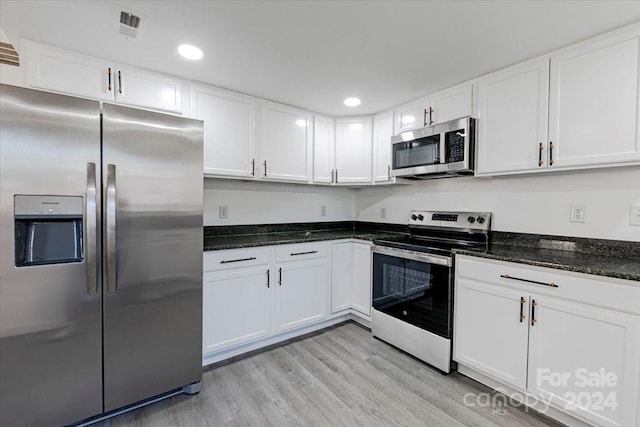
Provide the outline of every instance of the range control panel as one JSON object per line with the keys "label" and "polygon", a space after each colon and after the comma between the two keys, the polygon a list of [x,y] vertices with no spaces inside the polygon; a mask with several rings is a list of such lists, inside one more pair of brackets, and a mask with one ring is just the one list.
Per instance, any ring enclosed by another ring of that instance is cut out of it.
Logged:
{"label": "range control panel", "polygon": [[422,211],[411,211],[409,222],[410,226],[440,227],[447,228],[468,229],[484,231],[489,230],[491,221],[491,213],[487,212],[444,212]]}

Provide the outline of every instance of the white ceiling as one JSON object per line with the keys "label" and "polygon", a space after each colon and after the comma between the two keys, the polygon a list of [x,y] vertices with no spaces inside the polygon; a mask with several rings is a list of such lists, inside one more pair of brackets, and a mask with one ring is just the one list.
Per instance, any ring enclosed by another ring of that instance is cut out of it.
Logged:
{"label": "white ceiling", "polygon": [[[640,1],[201,1],[23,1],[1,0],[0,5],[0,25],[14,45],[21,37],[123,63],[160,71],[332,115],[367,114],[382,110],[594,35],[640,20]],[[144,15],[139,40],[129,40],[115,34],[116,4]],[[179,59],[176,48],[179,43],[191,43],[202,47],[206,56],[199,63]],[[341,103],[348,95],[362,98],[361,107],[348,108]]]}

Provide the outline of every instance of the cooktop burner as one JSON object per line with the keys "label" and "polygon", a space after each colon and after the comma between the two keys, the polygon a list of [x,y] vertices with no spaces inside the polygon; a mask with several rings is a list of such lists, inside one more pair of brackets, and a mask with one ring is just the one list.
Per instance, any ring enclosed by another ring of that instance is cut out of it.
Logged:
{"label": "cooktop burner", "polygon": [[410,235],[394,237],[386,237],[382,239],[376,239],[373,243],[377,245],[419,252],[436,254],[448,256],[454,248],[476,250],[486,250],[488,246],[488,237],[491,219],[491,214],[484,212],[445,212],[411,211],[409,223]]}

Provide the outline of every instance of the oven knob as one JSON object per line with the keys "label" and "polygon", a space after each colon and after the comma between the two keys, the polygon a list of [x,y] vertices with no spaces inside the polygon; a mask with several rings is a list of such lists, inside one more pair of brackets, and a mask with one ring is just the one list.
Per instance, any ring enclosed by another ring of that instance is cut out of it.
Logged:
{"label": "oven knob", "polygon": [[412,220],[417,220],[418,217],[416,216],[418,215],[412,214],[411,217]]}
{"label": "oven knob", "polygon": [[472,216],[469,216],[468,218],[468,222],[472,224],[477,220]]}
{"label": "oven knob", "polygon": [[417,214],[418,220],[422,221],[424,220],[424,216],[422,214],[418,214],[418,216]]}
{"label": "oven knob", "polygon": [[482,217],[480,215],[477,219],[477,221],[479,224],[483,224],[485,221],[486,220]]}

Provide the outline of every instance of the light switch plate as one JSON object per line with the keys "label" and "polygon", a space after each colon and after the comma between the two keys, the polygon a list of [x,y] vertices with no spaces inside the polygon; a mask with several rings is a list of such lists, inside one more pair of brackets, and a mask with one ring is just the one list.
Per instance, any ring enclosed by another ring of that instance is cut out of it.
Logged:
{"label": "light switch plate", "polygon": [[222,219],[227,219],[228,217],[228,206],[224,205],[219,205],[219,218]]}
{"label": "light switch plate", "polygon": [[629,207],[629,225],[634,226],[640,226],[640,206],[633,206],[633,205]]}
{"label": "light switch plate", "polygon": [[322,205],[321,208],[321,213],[320,215],[324,217],[328,216],[327,215],[327,207],[324,205]]}
{"label": "light switch plate", "polygon": [[385,219],[386,217],[386,209],[385,207],[381,207],[380,210],[380,217],[381,219]]}

